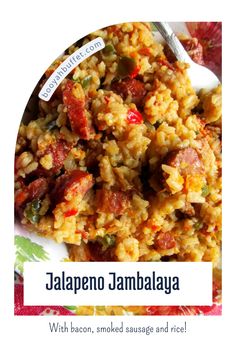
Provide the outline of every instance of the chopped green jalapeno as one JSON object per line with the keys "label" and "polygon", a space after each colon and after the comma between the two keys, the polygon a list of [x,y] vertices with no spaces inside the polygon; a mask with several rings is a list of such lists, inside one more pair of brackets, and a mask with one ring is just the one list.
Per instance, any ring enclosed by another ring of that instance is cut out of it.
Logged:
{"label": "chopped green jalapeno", "polygon": [[203,225],[200,221],[198,223],[197,221],[194,225],[195,230],[197,230],[197,231],[201,229]]}
{"label": "chopped green jalapeno", "polygon": [[24,214],[27,219],[33,224],[38,223],[40,218],[39,212],[41,207],[41,200],[37,199],[36,199],[29,203],[28,203],[25,209]]}
{"label": "chopped green jalapeno", "polygon": [[115,236],[113,235],[106,235],[102,237],[98,237],[98,239],[97,239],[99,243],[100,243],[102,247],[102,251],[105,252],[109,247],[113,247],[115,244]]}
{"label": "chopped green jalapeno", "polygon": [[88,76],[83,79],[81,84],[84,89],[88,87],[91,82],[92,78],[92,76],[90,75]]}
{"label": "chopped green jalapeno", "polygon": [[205,184],[202,188],[202,196],[205,197],[209,194],[209,187],[206,185]]}
{"label": "chopped green jalapeno", "polygon": [[118,75],[120,78],[124,78],[132,74],[134,71],[136,67],[136,63],[134,59],[129,57],[124,57],[126,56],[122,57],[121,57],[118,64],[117,71]]}
{"label": "chopped green jalapeno", "polygon": [[114,246],[115,242],[115,236],[113,235],[105,235],[104,238],[105,241],[108,246],[110,247]]}
{"label": "chopped green jalapeno", "polygon": [[115,49],[112,44],[107,44],[103,50],[102,51],[105,56],[108,56],[115,53]]}

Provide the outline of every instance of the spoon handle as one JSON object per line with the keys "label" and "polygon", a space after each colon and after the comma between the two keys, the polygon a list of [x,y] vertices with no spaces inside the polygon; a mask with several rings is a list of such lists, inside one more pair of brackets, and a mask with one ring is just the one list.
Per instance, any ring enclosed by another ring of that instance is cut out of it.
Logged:
{"label": "spoon handle", "polygon": [[177,59],[177,60],[185,62],[190,64],[192,61],[191,59],[184,48],[179,40],[167,22],[154,22],[154,24],[162,36],[165,40]]}

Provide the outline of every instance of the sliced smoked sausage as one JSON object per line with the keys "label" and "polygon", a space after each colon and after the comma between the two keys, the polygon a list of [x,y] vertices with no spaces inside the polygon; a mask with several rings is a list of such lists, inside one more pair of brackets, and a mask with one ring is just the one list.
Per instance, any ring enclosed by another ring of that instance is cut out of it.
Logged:
{"label": "sliced smoked sausage", "polygon": [[138,107],[142,105],[143,98],[144,98],[146,94],[146,90],[144,84],[140,81],[136,79],[128,77],[124,79],[119,81],[114,81],[111,86],[111,89],[118,94],[125,100],[129,95],[131,99],[131,102],[135,103]]}
{"label": "sliced smoked sausage", "polygon": [[197,152],[194,148],[188,147],[187,148],[175,150],[169,153],[165,158],[163,163],[177,168],[182,176],[190,175],[199,174],[203,173],[204,170],[203,165]]}

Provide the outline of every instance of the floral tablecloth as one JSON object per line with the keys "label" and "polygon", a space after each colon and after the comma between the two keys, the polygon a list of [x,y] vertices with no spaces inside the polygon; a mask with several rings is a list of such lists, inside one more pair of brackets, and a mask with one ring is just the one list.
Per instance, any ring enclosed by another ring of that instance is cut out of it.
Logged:
{"label": "floral tablecloth", "polygon": [[[14,310],[16,316],[23,316],[54,315],[73,316],[77,314],[83,312],[78,311],[79,307],[77,308],[74,306],[70,307],[56,306],[24,306],[24,294],[23,278],[15,273],[15,312]],[[217,316],[222,314],[222,307],[219,303],[220,296],[217,289],[213,289],[213,306],[152,306],[146,307],[146,311],[140,313],[143,315],[156,315],[160,316],[175,315],[204,315],[208,316],[213,315]],[[95,314],[96,310],[91,313]],[[104,315],[105,311],[102,312]]]}
{"label": "floral tablecloth", "polygon": [[[222,24],[219,22],[187,22],[186,25],[191,36],[197,38],[202,48],[202,54],[201,63],[208,67],[210,69],[221,79],[222,45]],[[213,285],[213,306],[150,306],[142,308],[142,315],[190,315],[221,315],[222,311],[221,300],[221,296],[219,290]],[[71,306],[24,306],[23,295],[23,278],[15,273],[15,315],[19,316],[26,315],[72,315],[80,314],[79,307]],[[18,264],[23,264],[20,262],[36,260],[35,257],[36,250],[32,248],[32,254],[30,258],[22,259],[22,254],[19,253],[20,258]],[[46,253],[42,253],[43,249],[38,245],[38,251],[43,254],[39,257],[42,260],[47,260]],[[93,311],[94,314],[99,312]],[[32,242],[31,249],[34,244]]]}

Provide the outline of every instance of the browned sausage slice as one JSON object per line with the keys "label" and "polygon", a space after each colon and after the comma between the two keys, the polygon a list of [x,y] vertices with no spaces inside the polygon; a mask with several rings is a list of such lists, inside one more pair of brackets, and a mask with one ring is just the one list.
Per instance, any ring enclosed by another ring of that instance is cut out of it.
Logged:
{"label": "browned sausage slice", "polygon": [[157,236],[154,241],[154,245],[155,249],[160,250],[164,250],[173,248],[176,246],[176,242],[173,234],[169,232],[160,232]]}
{"label": "browned sausage slice", "polygon": [[48,190],[48,183],[46,179],[47,178],[41,177],[30,183],[27,188],[29,195],[29,200],[37,199],[38,198],[42,198],[42,197]]}
{"label": "browned sausage slice", "polygon": [[54,203],[57,204],[64,201],[68,201],[75,197],[81,196],[81,200],[87,191],[92,187],[94,183],[92,175],[86,172],[79,170],[73,170],[67,172],[61,176],[57,178],[55,186],[51,194],[51,198]]}
{"label": "browned sausage slice", "polygon": [[63,167],[64,161],[68,155],[69,152],[71,148],[67,143],[62,140],[60,140],[55,143],[50,145],[46,150],[44,154],[44,155],[49,154],[53,155],[52,156],[52,167],[50,170],[49,174],[53,173],[57,173]]}
{"label": "browned sausage slice", "polygon": [[97,191],[96,195],[97,205],[97,210],[100,212],[109,213],[113,213],[116,215],[122,215],[127,207],[128,205],[129,199],[127,195],[123,192],[119,191],[116,191],[116,192],[104,189],[102,189]]}
{"label": "browned sausage slice", "polygon": [[83,93],[80,98],[75,97],[74,92],[74,88],[76,87],[76,83],[74,83],[70,80],[68,80],[65,88],[63,92],[63,101],[66,106],[68,111],[68,115],[71,126],[72,131],[79,135],[81,139],[89,140],[94,130],[90,121],[86,114],[85,105],[85,97]]}
{"label": "browned sausage slice", "polygon": [[137,105],[138,106],[142,105],[143,98],[144,98],[146,94],[146,90],[144,84],[140,81],[136,79],[129,78],[125,78],[124,80],[112,82],[111,89],[121,96],[124,100],[129,96],[131,97],[131,101]]}
{"label": "browned sausage slice", "polygon": [[32,182],[27,186],[25,186],[21,189],[15,192],[15,207],[17,212],[19,213],[23,210],[22,209],[26,204],[27,203],[32,201],[35,199],[39,199],[41,198],[47,193],[48,189],[48,183],[46,179],[47,178],[41,177]]}
{"label": "browned sausage slice", "polygon": [[164,162],[166,164],[177,168],[182,176],[190,175],[199,174],[203,173],[204,170],[203,165],[196,150],[190,147],[186,147],[188,148],[180,149],[176,150],[169,153],[165,159]]}

